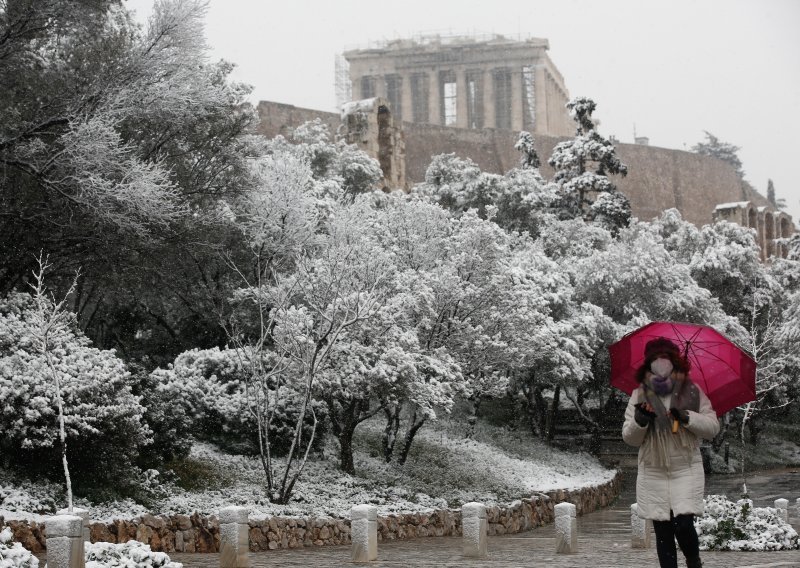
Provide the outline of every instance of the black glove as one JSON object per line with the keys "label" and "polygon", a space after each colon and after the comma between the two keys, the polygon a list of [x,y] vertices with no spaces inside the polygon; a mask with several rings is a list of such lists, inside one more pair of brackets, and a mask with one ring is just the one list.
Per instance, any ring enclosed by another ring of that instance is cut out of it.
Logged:
{"label": "black glove", "polygon": [[644,407],[644,403],[640,403],[635,405],[634,419],[639,426],[643,427],[647,426],[656,418],[656,414],[645,409]]}
{"label": "black glove", "polygon": [[678,409],[674,407],[670,408],[670,412],[674,419],[675,419],[679,422],[684,425],[688,424],[689,420],[689,416],[688,411],[683,409]]}

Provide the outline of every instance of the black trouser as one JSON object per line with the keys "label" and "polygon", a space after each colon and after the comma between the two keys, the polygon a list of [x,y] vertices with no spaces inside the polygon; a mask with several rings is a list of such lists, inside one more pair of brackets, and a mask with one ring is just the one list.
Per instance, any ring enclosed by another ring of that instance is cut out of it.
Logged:
{"label": "black trouser", "polygon": [[653,526],[656,537],[656,547],[661,568],[678,568],[676,540],[687,560],[688,567],[699,566],[699,542],[697,533],[694,526],[694,515],[688,514],[674,516],[670,510],[670,521],[653,521]]}

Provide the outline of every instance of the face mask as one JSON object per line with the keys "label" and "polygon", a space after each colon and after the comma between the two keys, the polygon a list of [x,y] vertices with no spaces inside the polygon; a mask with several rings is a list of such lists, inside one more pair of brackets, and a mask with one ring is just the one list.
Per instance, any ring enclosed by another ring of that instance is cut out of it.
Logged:
{"label": "face mask", "polygon": [[668,377],[671,373],[673,369],[673,365],[669,358],[659,358],[650,363],[650,368],[651,372],[661,377]]}

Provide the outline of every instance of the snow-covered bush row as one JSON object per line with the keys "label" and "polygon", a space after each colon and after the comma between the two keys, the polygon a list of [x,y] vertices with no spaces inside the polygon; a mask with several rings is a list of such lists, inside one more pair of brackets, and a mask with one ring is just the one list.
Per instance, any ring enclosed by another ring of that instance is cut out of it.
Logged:
{"label": "snow-covered bush row", "polygon": [[[204,515],[217,514],[220,508],[232,505],[246,506],[255,517],[270,515],[345,517],[354,503],[370,503],[376,505],[382,514],[432,510],[451,507],[456,508],[470,500],[503,505],[537,491],[548,491],[555,488],[578,488],[602,484],[613,478],[615,472],[606,469],[592,457],[553,449],[523,433],[518,434],[499,428],[481,425],[473,439],[466,439],[458,422],[435,421],[420,434],[419,446],[412,450],[404,466],[399,467],[380,458],[380,438],[383,427],[380,420],[373,419],[364,423],[355,441],[355,463],[359,476],[353,476],[339,471],[335,456],[321,457],[307,463],[304,475],[299,479],[291,502],[287,504],[270,503],[263,490],[263,471],[258,457],[231,455],[208,443],[199,442],[193,446],[190,459],[207,472],[208,483],[203,488],[187,490],[167,484],[165,492],[144,507],[129,500],[90,504],[93,520],[109,522],[116,518],[130,519],[147,512],[158,514],[190,514],[197,511]],[[492,440],[507,439],[502,447]],[[15,518],[25,518],[21,512]]]}
{"label": "snow-covered bush row", "polygon": [[794,528],[777,515],[777,510],[771,507],[754,507],[751,499],[742,499],[734,502],[722,495],[708,495],[705,500],[705,511],[703,516],[696,518],[695,523],[699,536],[701,549],[706,550],[760,551],[794,549],[800,548],[800,538]]}
{"label": "snow-covered bush row", "polygon": [[125,543],[118,544],[99,542],[90,544],[86,543],[85,555],[86,563],[86,568],[183,568],[183,563],[172,562],[166,553],[151,551],[150,546],[137,541],[129,541]]}
{"label": "snow-covered bush row", "polygon": [[7,527],[0,531],[0,568],[38,568],[39,562],[36,557],[19,543],[12,543],[12,536],[11,529]]}

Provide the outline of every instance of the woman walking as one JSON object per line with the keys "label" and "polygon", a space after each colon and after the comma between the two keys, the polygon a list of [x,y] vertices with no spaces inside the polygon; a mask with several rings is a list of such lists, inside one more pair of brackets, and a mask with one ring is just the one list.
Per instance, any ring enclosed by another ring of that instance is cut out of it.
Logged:
{"label": "woman walking", "polygon": [[703,514],[704,480],[704,469],[699,447],[699,438],[711,439],[719,432],[719,422],[708,398],[689,378],[689,364],[672,341],[665,338],[656,338],[645,345],[645,359],[637,374],[637,379],[640,385],[632,394],[626,410],[622,436],[627,444],[638,447],[637,503],[641,517],[653,520],[658,556],[661,568],[678,568],[676,540],[685,557],[688,568],[701,568],[698,538],[694,525],[694,516]]}

